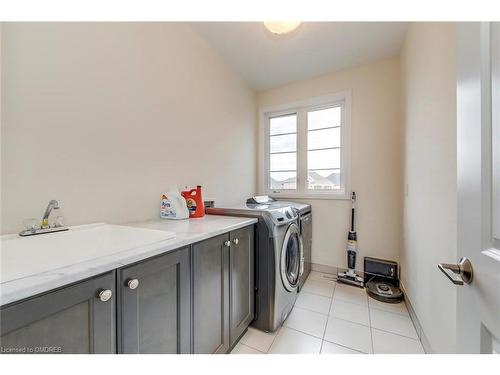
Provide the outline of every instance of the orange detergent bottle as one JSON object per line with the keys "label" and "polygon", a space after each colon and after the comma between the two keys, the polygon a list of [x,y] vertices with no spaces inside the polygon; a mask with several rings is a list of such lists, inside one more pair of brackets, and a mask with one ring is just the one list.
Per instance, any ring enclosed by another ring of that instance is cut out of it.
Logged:
{"label": "orange detergent bottle", "polygon": [[199,184],[195,189],[187,190],[180,193],[185,198],[190,218],[197,218],[205,216],[205,210],[203,201],[202,196],[201,187]]}

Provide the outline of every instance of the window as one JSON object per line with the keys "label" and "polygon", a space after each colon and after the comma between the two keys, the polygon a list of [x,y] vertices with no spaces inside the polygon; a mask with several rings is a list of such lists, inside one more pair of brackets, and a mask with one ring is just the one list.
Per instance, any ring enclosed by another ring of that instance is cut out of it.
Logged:
{"label": "window", "polygon": [[269,159],[270,168],[269,169],[269,188],[279,190],[295,190],[297,187],[297,116],[295,113],[286,115],[273,117],[269,117],[269,142],[270,146]]}
{"label": "window", "polygon": [[342,109],[341,105],[336,105],[330,108],[307,111],[307,189],[338,190],[342,188],[340,179],[341,175],[340,171],[341,163],[341,142],[340,140],[341,132]]}
{"label": "window", "polygon": [[324,98],[318,98],[277,108],[269,108],[261,111],[261,125],[264,143],[261,170],[261,193],[284,197],[345,198],[349,197],[350,128],[349,124],[350,106],[350,93],[344,93]]}

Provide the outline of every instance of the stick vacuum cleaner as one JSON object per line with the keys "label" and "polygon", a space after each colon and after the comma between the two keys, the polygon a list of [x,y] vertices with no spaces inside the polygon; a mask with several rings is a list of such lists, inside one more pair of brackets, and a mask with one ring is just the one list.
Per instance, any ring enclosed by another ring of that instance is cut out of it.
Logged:
{"label": "stick vacuum cleaner", "polygon": [[352,204],[351,213],[351,227],[348,234],[347,249],[347,262],[348,268],[347,272],[338,273],[337,281],[343,283],[363,288],[363,280],[360,276],[356,274],[355,270],[357,250],[357,234],[355,230],[355,211],[356,195],[353,191],[351,199]]}

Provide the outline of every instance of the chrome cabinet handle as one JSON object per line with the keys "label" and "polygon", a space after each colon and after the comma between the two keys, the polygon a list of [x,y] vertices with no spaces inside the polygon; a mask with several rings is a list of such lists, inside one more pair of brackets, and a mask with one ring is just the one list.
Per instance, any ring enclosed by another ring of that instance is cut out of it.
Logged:
{"label": "chrome cabinet handle", "polygon": [[236,245],[238,245],[239,241],[238,237],[237,239],[236,237],[234,240],[233,238],[233,243]]}
{"label": "chrome cabinet handle", "polygon": [[106,302],[111,299],[112,295],[113,294],[111,290],[107,289],[106,290],[102,290],[98,293],[98,297],[100,301],[105,302]]}
{"label": "chrome cabinet handle", "polygon": [[132,290],[136,289],[139,285],[139,280],[137,279],[129,279],[127,282],[127,287]]}
{"label": "chrome cabinet handle", "polygon": [[224,242],[224,246],[226,247],[230,247],[231,243],[228,239],[227,241]]}
{"label": "chrome cabinet handle", "polygon": [[458,285],[470,284],[473,279],[473,270],[471,262],[466,257],[462,257],[458,264],[439,263],[438,267],[448,278],[453,284]]}

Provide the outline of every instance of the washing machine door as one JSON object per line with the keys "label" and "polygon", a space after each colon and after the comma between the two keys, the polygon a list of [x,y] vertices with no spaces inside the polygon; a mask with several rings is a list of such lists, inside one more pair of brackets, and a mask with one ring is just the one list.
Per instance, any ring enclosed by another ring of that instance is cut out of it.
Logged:
{"label": "washing machine door", "polygon": [[285,289],[291,292],[297,289],[299,278],[303,270],[303,252],[302,239],[300,235],[299,227],[294,223],[287,228],[281,251],[281,278]]}

